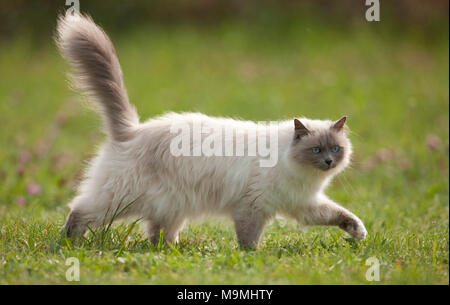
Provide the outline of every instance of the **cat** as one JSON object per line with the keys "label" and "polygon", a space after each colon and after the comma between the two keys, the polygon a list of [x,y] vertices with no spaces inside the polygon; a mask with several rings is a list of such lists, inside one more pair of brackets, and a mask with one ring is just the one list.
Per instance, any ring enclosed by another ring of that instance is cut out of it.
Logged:
{"label": "cat", "polygon": [[[171,128],[177,124],[192,127],[195,122],[211,128],[231,128],[233,132],[232,141],[240,132],[248,141],[250,132],[259,134],[268,127],[248,121],[212,117],[197,113],[168,113],[141,123],[135,109],[129,102],[123,79],[120,65],[112,43],[104,31],[88,15],[59,16],[55,40],[62,55],[69,63],[73,71],[72,82],[77,89],[84,93],[94,102],[103,118],[107,139],[89,165],[76,195],[69,204],[71,210],[64,227],[66,237],[73,238],[84,234],[88,228],[95,228],[116,219],[135,217],[142,219],[147,236],[153,244],[158,244],[161,234],[165,243],[177,243],[179,233],[186,221],[204,216],[215,215],[229,216],[233,221],[239,245],[244,248],[256,248],[266,223],[278,214],[290,217],[305,225],[324,225],[337,226],[358,240],[366,239],[367,231],[359,218],[327,197],[324,192],[331,179],[349,165],[352,152],[345,116],[336,121],[299,118],[279,122],[277,132],[277,152],[280,159],[272,166],[264,167],[259,164],[260,156],[174,156],[171,152],[171,143],[177,135],[171,132]],[[251,141],[243,145],[246,152],[250,149]]]}

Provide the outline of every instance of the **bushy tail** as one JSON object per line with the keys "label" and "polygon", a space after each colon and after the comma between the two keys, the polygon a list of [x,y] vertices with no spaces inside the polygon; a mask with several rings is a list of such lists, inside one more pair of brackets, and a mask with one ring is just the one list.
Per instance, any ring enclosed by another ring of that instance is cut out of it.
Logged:
{"label": "bushy tail", "polygon": [[59,16],[57,30],[56,43],[63,56],[70,64],[73,71],[71,78],[73,85],[87,95],[97,104],[105,122],[107,134],[115,141],[128,141],[139,122],[138,116],[133,106],[130,105],[123,81],[121,68],[112,43],[104,31],[89,17],[81,15],[71,16]]}

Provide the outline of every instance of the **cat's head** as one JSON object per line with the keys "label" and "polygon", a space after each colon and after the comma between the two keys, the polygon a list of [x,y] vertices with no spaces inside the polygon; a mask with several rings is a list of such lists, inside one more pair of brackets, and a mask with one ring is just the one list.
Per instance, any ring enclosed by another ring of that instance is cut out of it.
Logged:
{"label": "cat's head", "polygon": [[295,162],[303,166],[311,167],[322,172],[334,173],[346,167],[349,163],[352,150],[351,144],[346,133],[345,123],[348,118],[344,116],[337,121],[323,121],[300,119],[302,120],[294,119],[294,135],[290,152],[290,157]]}

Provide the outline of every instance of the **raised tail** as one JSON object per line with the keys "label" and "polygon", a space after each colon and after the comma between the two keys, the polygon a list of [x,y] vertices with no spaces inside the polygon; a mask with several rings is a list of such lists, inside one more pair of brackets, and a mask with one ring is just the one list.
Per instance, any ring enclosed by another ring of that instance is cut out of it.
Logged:
{"label": "raised tail", "polygon": [[90,17],[79,15],[71,16],[59,16],[57,28],[56,43],[63,56],[70,64],[73,71],[71,78],[73,86],[83,92],[97,104],[105,123],[106,132],[113,140],[122,142],[130,139],[139,123],[139,118],[134,107],[130,105],[124,84],[120,65],[112,43],[104,31],[94,23]]}

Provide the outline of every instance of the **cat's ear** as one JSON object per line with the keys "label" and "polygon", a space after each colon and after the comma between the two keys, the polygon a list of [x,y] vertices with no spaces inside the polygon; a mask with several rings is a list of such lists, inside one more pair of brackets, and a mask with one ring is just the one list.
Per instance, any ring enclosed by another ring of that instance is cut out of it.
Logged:
{"label": "cat's ear", "polygon": [[340,131],[342,131],[344,127],[345,123],[347,119],[347,116],[344,116],[341,118],[332,125],[332,129],[333,129],[339,132]]}
{"label": "cat's ear", "polygon": [[295,131],[295,139],[299,139],[304,136],[310,134],[310,132],[298,119],[294,119]]}

